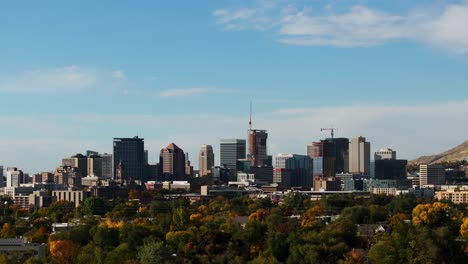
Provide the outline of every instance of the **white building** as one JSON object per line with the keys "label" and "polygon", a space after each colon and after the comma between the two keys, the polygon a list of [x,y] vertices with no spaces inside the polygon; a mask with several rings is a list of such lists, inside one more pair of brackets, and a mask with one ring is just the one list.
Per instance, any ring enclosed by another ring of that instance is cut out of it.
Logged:
{"label": "white building", "polygon": [[7,174],[6,181],[7,179],[6,187],[19,187],[22,182],[23,184],[23,172],[14,167],[10,167],[12,168],[7,168]]}
{"label": "white building", "polygon": [[349,144],[349,172],[355,174],[360,174],[369,175],[370,169],[370,142],[366,142],[366,137],[361,137],[352,138]]}
{"label": "white building", "polygon": [[389,148],[383,148],[374,153],[374,160],[384,160],[382,159],[391,160],[395,160],[396,158],[396,151],[393,150]]}

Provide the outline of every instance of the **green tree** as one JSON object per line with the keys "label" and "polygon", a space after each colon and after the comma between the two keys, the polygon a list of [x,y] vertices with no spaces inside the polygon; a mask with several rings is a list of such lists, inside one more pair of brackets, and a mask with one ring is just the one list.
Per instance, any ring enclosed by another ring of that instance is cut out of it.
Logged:
{"label": "green tree", "polygon": [[162,241],[148,240],[138,249],[138,256],[142,264],[162,264],[170,261],[171,256],[169,248]]}
{"label": "green tree", "polygon": [[107,264],[124,263],[128,263],[132,260],[136,258],[136,256],[135,251],[133,251],[128,248],[128,244],[124,243],[118,246],[108,253],[107,255],[104,263]]}
{"label": "green tree", "polygon": [[99,215],[103,217],[109,211],[109,207],[110,207],[107,202],[103,199],[99,197],[87,197],[83,202],[81,206],[81,208],[82,214],[87,215]]}
{"label": "green tree", "polygon": [[62,200],[52,203],[47,209],[47,216],[48,216],[56,222],[67,222],[68,220],[69,219],[73,217],[74,212],[75,208],[75,204],[73,202]]}

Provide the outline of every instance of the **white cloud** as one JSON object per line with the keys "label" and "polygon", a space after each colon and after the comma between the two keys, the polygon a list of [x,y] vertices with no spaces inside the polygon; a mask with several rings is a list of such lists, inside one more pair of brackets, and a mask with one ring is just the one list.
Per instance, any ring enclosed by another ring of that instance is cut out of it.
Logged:
{"label": "white cloud", "polygon": [[157,93],[158,96],[163,97],[180,97],[199,96],[205,94],[216,92],[218,92],[221,90],[214,88],[181,88],[179,89],[174,89],[164,90]]}
{"label": "white cloud", "polygon": [[[264,28],[264,21],[268,21],[272,25],[277,25],[277,31],[280,36],[278,40],[283,43],[295,45],[349,47],[367,47],[385,44],[391,41],[406,40],[414,40],[433,45],[450,50],[456,53],[468,53],[468,5],[468,1],[458,4],[450,4],[429,8],[419,8],[412,10],[406,14],[396,15],[379,10],[360,5],[351,7],[348,11],[335,13],[332,6],[327,6],[322,13],[306,7],[299,10],[290,4],[282,7],[276,7],[277,11],[264,12],[261,5],[242,16],[237,13],[244,9],[230,10],[222,9],[214,13],[219,23],[227,27],[231,26],[238,29],[253,29]],[[257,19],[257,14],[262,14],[262,20]]]}
{"label": "white cloud", "polygon": [[126,79],[126,77],[125,73],[121,70],[117,70],[112,72],[112,77],[116,79],[120,79],[121,80]]}
{"label": "white cloud", "polygon": [[[185,151],[190,153],[192,163],[197,166],[196,156],[202,144],[211,144],[214,148],[217,162],[219,159],[219,139],[224,138],[246,138],[246,131],[248,127],[248,113],[243,116],[237,116],[208,113],[195,113],[182,115],[160,114],[126,114],[77,113],[73,114],[29,117],[0,115],[0,122],[7,123],[20,120],[22,129],[29,130],[37,124],[47,124],[40,127],[41,134],[18,133],[0,135],[0,160],[4,166],[23,166],[29,172],[37,172],[41,170],[50,169],[59,164],[62,157],[90,149],[105,152],[111,151],[113,137],[130,137],[137,134],[145,139],[146,148],[151,152],[150,161],[154,163],[161,148],[172,142],[176,143]],[[397,150],[397,157],[411,159],[421,155],[438,153],[461,143],[467,139],[468,123],[464,114],[468,112],[468,100],[427,104],[394,105],[390,104],[374,105],[346,105],[323,107],[297,108],[283,108],[263,113],[259,112],[254,115],[254,128],[266,129],[269,133],[268,144],[268,151],[271,156],[277,153],[292,153],[305,154],[307,143],[329,136],[328,132],[321,132],[319,128],[333,125],[338,128],[335,135],[341,137],[365,136],[370,142],[373,150],[383,147],[390,147]],[[67,123],[67,130],[57,130],[62,123]],[[164,129],[160,130],[163,123]]]}
{"label": "white cloud", "polygon": [[368,46],[372,46],[380,44],[390,40],[400,38],[405,36],[405,31],[402,25],[404,21],[402,17],[390,15],[362,6],[355,6],[347,13],[335,15],[319,16],[310,15],[303,11],[284,16],[282,20],[282,24],[279,30],[280,34],[286,36],[281,41],[285,43],[304,45],[328,45],[341,47]]}
{"label": "white cloud", "polygon": [[71,91],[76,91],[86,89],[95,84],[97,77],[95,72],[75,66],[67,66],[59,68],[39,70],[33,70],[24,72],[5,79],[6,80],[0,83],[0,91],[13,92],[13,93],[32,92],[48,92]]}

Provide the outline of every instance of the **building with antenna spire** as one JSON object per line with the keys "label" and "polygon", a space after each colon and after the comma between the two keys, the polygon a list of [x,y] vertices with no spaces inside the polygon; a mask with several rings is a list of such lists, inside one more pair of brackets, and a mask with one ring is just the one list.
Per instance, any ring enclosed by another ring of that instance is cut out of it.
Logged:
{"label": "building with antenna spire", "polygon": [[248,131],[248,154],[247,158],[251,161],[251,166],[261,166],[272,165],[268,164],[267,145],[268,134],[266,130],[252,129],[252,102],[250,106],[249,130]]}

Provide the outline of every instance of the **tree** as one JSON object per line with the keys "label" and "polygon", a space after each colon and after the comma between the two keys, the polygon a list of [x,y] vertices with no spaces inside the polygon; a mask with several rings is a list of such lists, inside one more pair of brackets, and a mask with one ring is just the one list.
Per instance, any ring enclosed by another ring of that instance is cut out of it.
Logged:
{"label": "tree", "polygon": [[105,253],[102,249],[102,248],[98,247],[92,242],[89,243],[81,248],[76,260],[76,264],[91,264],[89,263],[103,264],[105,259]]}
{"label": "tree", "polygon": [[285,210],[296,213],[303,212],[304,208],[304,202],[310,199],[309,198],[306,194],[304,194],[297,192],[290,192],[285,196],[283,201],[281,205]]}
{"label": "tree", "polygon": [[416,206],[413,210],[412,214],[413,218],[413,224],[417,227],[427,227],[433,229],[438,227],[447,226],[455,233],[458,235],[461,218],[460,212],[454,208],[451,207],[447,204],[440,202],[433,202],[435,203],[420,204]]}
{"label": "tree", "polygon": [[109,206],[105,200],[99,197],[88,197],[83,201],[82,205],[81,210],[84,215],[96,215],[105,216],[109,209]]}
{"label": "tree", "polygon": [[128,248],[128,244],[124,243],[123,243],[108,253],[105,260],[105,264],[126,263],[135,258],[135,252],[131,250]]}
{"label": "tree", "polygon": [[79,245],[70,240],[55,240],[57,241],[53,241],[49,242],[49,249],[51,258],[54,263],[65,264],[72,264],[76,258],[79,252]]}
{"label": "tree", "polygon": [[15,233],[13,229],[9,223],[4,223],[0,232],[0,236],[3,238],[11,238],[15,237]]}
{"label": "tree", "polygon": [[138,256],[141,262],[141,264],[161,264],[169,261],[170,257],[170,252],[168,247],[162,241],[148,240],[146,241],[145,241],[144,245],[139,248],[138,252]]}
{"label": "tree", "polygon": [[460,235],[465,238],[468,238],[468,217],[464,217],[462,223],[460,227]]}
{"label": "tree", "polygon": [[73,217],[74,209],[75,209],[75,205],[74,203],[70,201],[61,200],[53,203],[47,208],[47,216],[48,216],[56,222],[65,222],[69,219]]}

